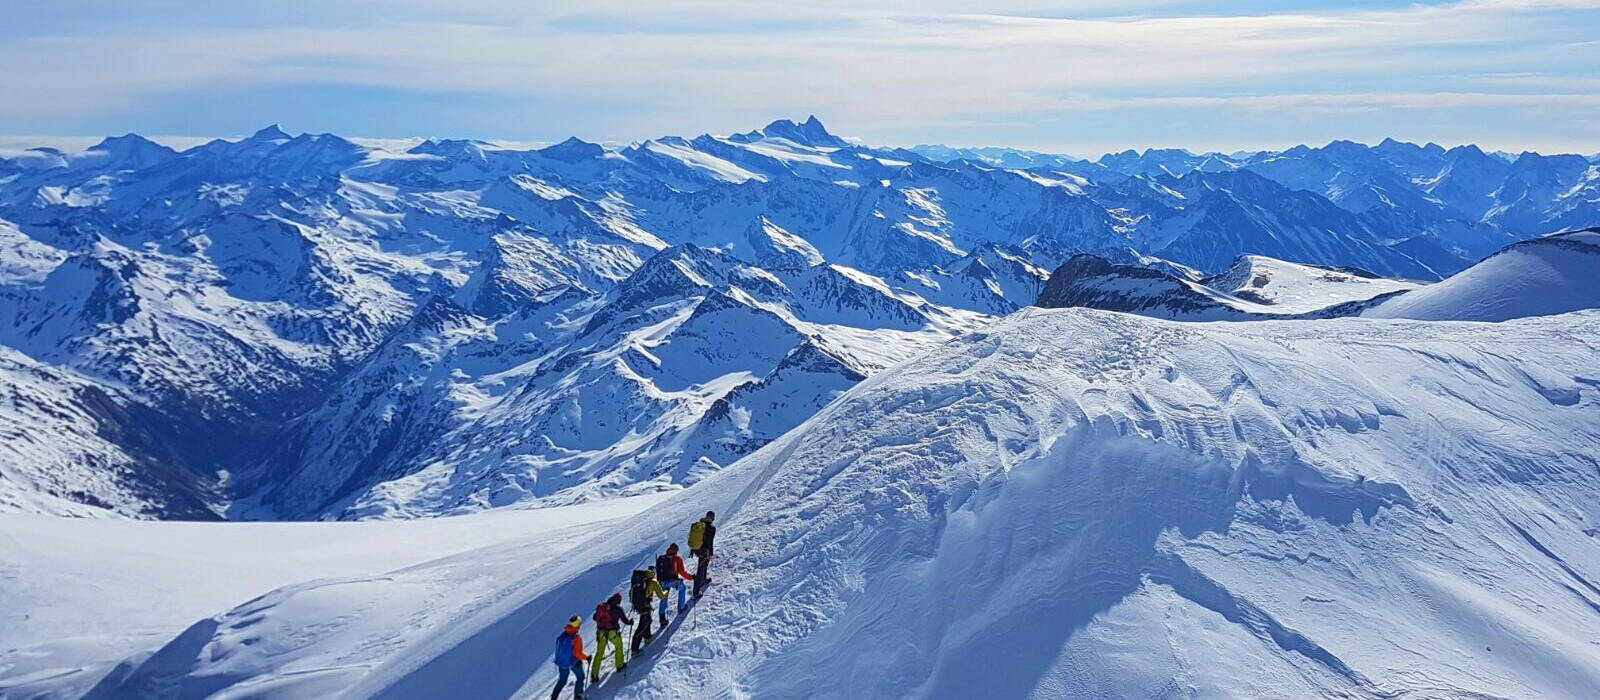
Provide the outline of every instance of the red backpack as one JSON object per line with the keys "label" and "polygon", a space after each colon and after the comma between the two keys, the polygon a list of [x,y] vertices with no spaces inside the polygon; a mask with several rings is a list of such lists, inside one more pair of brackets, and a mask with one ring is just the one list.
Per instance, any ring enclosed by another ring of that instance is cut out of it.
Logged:
{"label": "red backpack", "polygon": [[614,627],[614,620],[608,602],[603,602],[597,605],[593,618],[596,623],[598,628],[605,629],[610,629]]}

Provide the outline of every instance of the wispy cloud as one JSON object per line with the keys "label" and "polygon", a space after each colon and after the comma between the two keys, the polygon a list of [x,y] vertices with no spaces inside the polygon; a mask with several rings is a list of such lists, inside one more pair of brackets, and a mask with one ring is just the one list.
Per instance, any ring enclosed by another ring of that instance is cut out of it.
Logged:
{"label": "wispy cloud", "polygon": [[1600,107],[1600,94],[1544,93],[1515,93],[1421,92],[1417,93],[1322,93],[1243,96],[1183,96],[1108,98],[1090,96],[1062,99],[1059,109],[1102,110],[1184,107],[1207,108],[1239,108],[1255,110],[1331,112],[1335,113],[1386,110],[1447,109],[1465,107],[1533,107],[1563,109]]}
{"label": "wispy cloud", "polygon": [[[1015,0],[973,11],[955,1],[895,2],[869,9],[838,0],[799,3],[669,0],[644,6],[617,1],[525,3],[445,0],[329,0],[323,21],[191,27],[176,19],[165,30],[58,32],[16,38],[0,44],[0,95],[0,123],[45,124],[58,114],[148,110],[179,93],[249,90],[252,86],[347,85],[409,91],[435,99],[466,93],[634,106],[632,111],[592,116],[609,131],[636,135],[688,125],[728,129],[768,115],[819,111],[878,138],[909,129],[979,119],[993,123],[1045,114],[1145,109],[1154,120],[1162,109],[1294,110],[1353,114],[1380,110],[1592,109],[1600,46],[1585,43],[1600,20],[1600,0],[1469,0],[1439,5],[1398,5],[1387,9],[1230,12],[1197,2],[1087,3],[1062,16],[1058,4]],[[1544,76],[1539,84],[1469,76],[1517,73]],[[515,132],[507,137],[555,136]]]}

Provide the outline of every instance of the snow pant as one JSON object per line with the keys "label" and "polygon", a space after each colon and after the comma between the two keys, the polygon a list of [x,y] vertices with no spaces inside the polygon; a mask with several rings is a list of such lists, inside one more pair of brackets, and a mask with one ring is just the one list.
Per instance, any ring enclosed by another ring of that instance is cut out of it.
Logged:
{"label": "snow pant", "polygon": [[[675,588],[677,592],[678,606],[680,610],[687,606],[686,595],[686,589],[684,583],[681,579],[677,579],[663,583],[664,588],[670,590]],[[662,598],[659,604],[659,614],[664,618],[666,615],[668,599]]]}
{"label": "snow pant", "polygon": [[631,651],[636,655],[645,643],[652,637],[651,628],[653,620],[650,610],[647,608],[643,610],[636,610],[638,622],[631,640]]}
{"label": "snow pant", "polygon": [[603,629],[597,632],[597,649],[591,660],[590,676],[592,680],[598,680],[602,663],[608,644],[612,646],[614,657],[615,667],[620,668],[625,664],[623,642],[619,629]]}
{"label": "snow pant", "polygon": [[582,662],[575,660],[570,667],[559,667],[559,676],[558,681],[551,695],[551,700],[557,700],[568,679],[569,674],[575,676],[576,680],[575,691],[575,696],[583,696],[585,687],[585,679],[582,667]]}
{"label": "snow pant", "polygon": [[698,599],[701,595],[703,590],[709,579],[708,574],[708,567],[712,556],[710,552],[705,550],[696,551],[696,558],[697,562],[694,582],[693,597]]}

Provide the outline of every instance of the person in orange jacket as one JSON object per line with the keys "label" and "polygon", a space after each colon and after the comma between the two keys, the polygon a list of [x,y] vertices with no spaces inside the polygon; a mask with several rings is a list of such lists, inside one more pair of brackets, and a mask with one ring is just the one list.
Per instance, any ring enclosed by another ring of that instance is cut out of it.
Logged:
{"label": "person in orange jacket", "polygon": [[557,700],[568,679],[569,674],[576,676],[574,700],[585,700],[585,674],[583,670],[583,662],[589,659],[583,648],[583,642],[579,632],[582,622],[579,616],[575,615],[570,618],[561,635],[557,636],[554,660],[559,670],[559,679],[551,695],[551,700]]}
{"label": "person in orange jacket", "polygon": [[[664,589],[676,589],[678,601],[678,613],[681,614],[687,609],[685,581],[692,580],[693,576],[687,572],[677,544],[673,543],[668,546],[666,553],[657,557],[655,567],[658,579]],[[667,623],[666,611],[667,607],[667,600],[664,596],[659,604],[659,620],[661,628],[665,630]]]}

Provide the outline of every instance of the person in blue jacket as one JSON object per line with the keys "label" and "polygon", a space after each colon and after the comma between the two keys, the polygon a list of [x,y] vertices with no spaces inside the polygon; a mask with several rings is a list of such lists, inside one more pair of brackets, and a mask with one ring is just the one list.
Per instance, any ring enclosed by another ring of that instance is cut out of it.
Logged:
{"label": "person in blue jacket", "polygon": [[582,622],[580,616],[574,615],[570,619],[561,634],[557,637],[554,660],[559,670],[559,679],[551,695],[551,700],[557,700],[568,679],[569,674],[576,676],[575,692],[574,696],[575,700],[585,700],[585,674],[583,670],[583,662],[589,659],[583,648],[583,642],[579,633]]}

